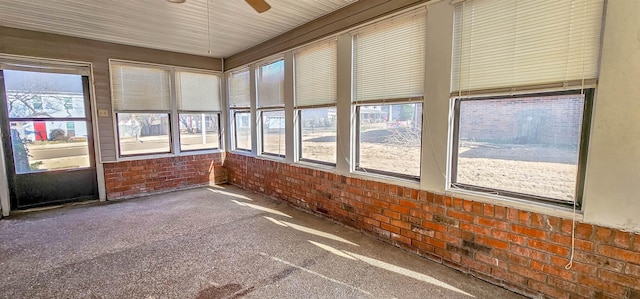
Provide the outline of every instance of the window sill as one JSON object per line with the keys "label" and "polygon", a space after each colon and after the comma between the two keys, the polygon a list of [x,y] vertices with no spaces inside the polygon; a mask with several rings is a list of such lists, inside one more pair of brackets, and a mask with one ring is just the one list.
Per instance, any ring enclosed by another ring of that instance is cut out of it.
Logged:
{"label": "window sill", "polygon": [[316,163],[309,161],[304,161],[300,160],[293,163],[295,165],[313,169],[330,172],[336,173],[336,166],[334,165],[328,165],[320,163]]}
{"label": "window sill", "polygon": [[200,155],[209,154],[221,153],[225,151],[218,149],[214,150],[198,150],[182,152],[178,154],[169,153],[155,154],[146,154],[131,156],[121,156],[117,157],[116,161],[110,162],[102,162],[105,163],[122,162],[129,161],[146,160],[164,158],[168,158],[186,156]]}
{"label": "window sill", "polygon": [[398,177],[387,175],[375,173],[365,172],[356,170],[351,172],[348,176],[361,179],[369,180],[373,180],[379,182],[396,185],[400,186],[405,187],[413,188],[417,190],[421,190],[419,181],[414,180],[406,178]]}
{"label": "window sill", "polygon": [[[550,203],[538,202],[492,194],[453,187],[448,187],[445,191],[446,195],[480,202],[530,211],[547,215],[571,219],[575,215],[572,207],[557,205]],[[578,209],[575,210],[576,221],[583,221],[583,211]]]}

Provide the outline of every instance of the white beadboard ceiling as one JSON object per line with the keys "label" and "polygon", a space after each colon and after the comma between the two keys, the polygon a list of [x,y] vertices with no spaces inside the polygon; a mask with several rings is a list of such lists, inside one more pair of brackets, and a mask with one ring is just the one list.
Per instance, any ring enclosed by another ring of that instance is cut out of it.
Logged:
{"label": "white beadboard ceiling", "polygon": [[244,0],[187,0],[182,4],[171,3],[165,0],[0,0],[0,26],[11,27],[59,34],[130,45],[212,57],[227,57],[288,31],[298,26],[352,3],[358,0],[266,0],[273,7],[268,11],[259,15]]}

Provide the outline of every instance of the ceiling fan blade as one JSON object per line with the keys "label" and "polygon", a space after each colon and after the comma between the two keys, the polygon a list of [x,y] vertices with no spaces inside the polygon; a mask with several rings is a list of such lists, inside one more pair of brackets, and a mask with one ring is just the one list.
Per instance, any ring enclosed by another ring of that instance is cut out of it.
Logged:
{"label": "ceiling fan blade", "polygon": [[265,12],[271,8],[271,6],[264,0],[245,0],[251,7],[259,13],[261,13]]}

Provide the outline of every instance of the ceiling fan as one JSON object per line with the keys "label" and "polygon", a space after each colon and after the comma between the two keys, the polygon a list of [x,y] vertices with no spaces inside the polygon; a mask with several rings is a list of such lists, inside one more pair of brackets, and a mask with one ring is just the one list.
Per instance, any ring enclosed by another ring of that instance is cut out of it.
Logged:
{"label": "ceiling fan", "polygon": [[[245,0],[256,12],[261,13],[265,12],[271,8],[271,6],[264,0]],[[182,3],[186,2],[186,0],[166,0],[172,3]]]}

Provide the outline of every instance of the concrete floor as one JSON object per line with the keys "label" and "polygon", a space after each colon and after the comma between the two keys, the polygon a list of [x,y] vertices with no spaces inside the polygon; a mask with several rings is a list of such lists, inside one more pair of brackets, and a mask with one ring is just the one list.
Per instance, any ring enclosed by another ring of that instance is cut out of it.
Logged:
{"label": "concrete floor", "polygon": [[0,298],[304,298],[523,298],[515,294],[376,240],[361,233],[231,186],[224,186],[175,192],[124,201],[74,206],[16,215],[0,221]]}

